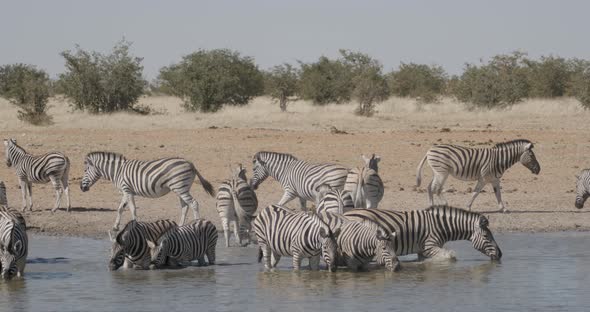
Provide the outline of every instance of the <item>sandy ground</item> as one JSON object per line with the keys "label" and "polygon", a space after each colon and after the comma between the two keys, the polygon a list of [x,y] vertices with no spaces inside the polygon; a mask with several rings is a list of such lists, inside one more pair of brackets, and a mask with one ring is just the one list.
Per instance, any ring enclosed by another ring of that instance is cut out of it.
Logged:
{"label": "sandy ground", "polygon": [[[376,153],[381,155],[380,174],[387,190],[379,208],[401,210],[421,209],[427,207],[427,196],[423,188],[414,188],[416,167],[430,145],[437,143],[450,143],[474,146],[490,146],[494,143],[525,137],[535,143],[535,151],[542,168],[540,175],[535,176],[518,163],[506,173],[502,181],[503,197],[511,214],[497,214],[497,204],[490,186],[475,201],[474,210],[489,215],[493,231],[541,231],[590,230],[590,207],[579,211],[574,206],[575,173],[590,166],[589,112],[583,111],[574,99],[530,100],[505,111],[467,112],[461,104],[447,99],[438,104],[418,106],[412,100],[393,98],[377,107],[379,111],[372,119],[353,116],[354,104],[334,105],[315,107],[305,102],[292,103],[288,113],[282,113],[268,98],[257,98],[249,106],[227,109],[215,114],[184,113],[179,100],[171,97],[147,97],[140,102],[153,107],[157,115],[141,116],[124,113],[100,116],[71,111],[66,101],[53,98],[50,111],[55,123],[47,127],[33,127],[16,120],[16,108],[0,98],[0,132],[2,137],[14,137],[29,153],[38,154],[53,150],[65,152],[72,161],[70,178],[73,209],[70,213],[60,210],[52,215],[49,210],[54,204],[54,193],[50,185],[33,185],[34,211],[24,214],[32,231],[61,235],[104,237],[113,224],[120,195],[110,182],[100,180],[88,193],[81,193],[79,185],[83,172],[83,158],[86,153],[100,150],[120,152],[130,158],[149,159],[168,156],[181,156],[193,161],[202,174],[216,187],[231,174],[227,165],[241,162],[251,169],[251,159],[254,153],[261,150],[288,152],[302,159],[320,162],[337,162],[351,167],[361,165],[360,154]],[[171,194],[159,199],[136,198],[139,219],[148,221],[164,218],[178,220],[180,213],[177,197]],[[449,191],[444,194],[451,205],[464,207],[470,196],[468,191],[476,183],[460,181],[450,178],[444,187]],[[198,184],[191,190],[199,202],[202,216],[211,220],[221,229],[214,198],[207,195]],[[7,181],[9,206],[21,208],[21,196],[14,170],[1,164],[0,179]],[[276,181],[270,179],[263,183],[257,192],[261,207],[280,200],[282,190]],[[432,175],[429,168],[424,168],[425,184],[429,182]],[[346,134],[333,134],[332,127],[342,130]],[[123,222],[129,220],[130,214],[125,210]],[[297,200],[288,205],[297,209]]]}

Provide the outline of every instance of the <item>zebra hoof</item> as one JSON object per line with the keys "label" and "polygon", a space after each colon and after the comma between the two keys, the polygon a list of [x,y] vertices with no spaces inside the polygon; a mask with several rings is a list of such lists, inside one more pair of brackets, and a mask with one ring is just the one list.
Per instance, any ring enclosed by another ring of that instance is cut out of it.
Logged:
{"label": "zebra hoof", "polygon": [[509,213],[511,212],[507,209],[505,208],[503,208],[499,210],[499,212],[508,214]]}

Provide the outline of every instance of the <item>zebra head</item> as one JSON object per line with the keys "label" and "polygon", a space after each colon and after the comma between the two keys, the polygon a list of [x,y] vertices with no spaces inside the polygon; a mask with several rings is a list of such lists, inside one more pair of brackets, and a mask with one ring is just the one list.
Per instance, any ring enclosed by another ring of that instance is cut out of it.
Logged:
{"label": "zebra head", "polygon": [[575,207],[579,209],[583,208],[585,202],[590,195],[589,189],[587,186],[590,181],[590,170],[587,169],[582,171],[582,173],[580,176],[576,176],[577,180],[576,185],[576,192]]}
{"label": "zebra head", "polygon": [[375,172],[378,172],[378,164],[380,160],[380,156],[374,154],[373,153],[371,158],[366,157],[365,155],[361,155],[362,160],[365,162],[365,166],[368,168],[375,170]]}
{"label": "zebra head", "polygon": [[116,270],[124,264],[125,260],[125,251],[127,247],[127,243],[129,239],[130,232],[137,223],[135,220],[131,220],[125,227],[124,229],[119,232],[113,237],[114,232],[110,231],[108,232],[111,243],[111,258],[109,262],[109,270],[112,271]]}
{"label": "zebra head", "polygon": [[150,240],[147,240],[148,247],[150,248],[151,263],[155,268],[159,268],[163,267],[166,263],[168,246],[169,244],[169,240],[167,234],[158,240],[158,242],[154,242]]}
{"label": "zebra head", "polygon": [[524,150],[520,157],[520,162],[534,174],[539,174],[541,169],[540,166],[532,149],[533,149],[534,145],[530,142],[525,145]]}
{"label": "zebra head", "polygon": [[260,153],[258,153],[254,156],[253,161],[253,175],[251,180],[250,181],[250,185],[254,191],[255,190],[256,190],[261,183],[269,176],[269,172],[265,161],[261,159],[261,157]]}
{"label": "zebra head", "polygon": [[16,259],[15,254],[19,254],[23,248],[22,241],[19,240],[13,243],[10,243],[8,247],[3,244],[5,243],[0,243],[0,258],[1,270],[0,274],[3,279],[8,280],[13,278],[17,274],[17,270]]}
{"label": "zebra head", "polygon": [[89,154],[85,159],[84,164],[85,168],[84,171],[84,175],[80,184],[80,188],[83,193],[89,190],[93,184],[101,178],[101,173],[97,166],[94,163]]}
{"label": "zebra head", "polygon": [[493,260],[500,260],[502,256],[501,250],[488,227],[489,223],[488,219],[483,216],[479,216],[479,220],[474,221],[476,222],[474,230],[470,239],[473,245],[473,247]]}
{"label": "zebra head", "polygon": [[393,272],[400,270],[400,263],[395,252],[396,231],[390,234],[385,230],[383,228],[379,228],[376,232],[376,237],[378,241],[376,251],[376,257],[377,263],[381,265],[385,265],[386,269]]}
{"label": "zebra head", "polygon": [[247,182],[248,181],[246,173],[247,173],[246,167],[245,169],[241,164],[241,162],[233,173],[234,177],[242,180]]}
{"label": "zebra head", "polygon": [[5,159],[7,167],[12,167],[13,163],[12,157],[11,156],[11,152],[10,152],[15,146],[18,147],[17,142],[16,144],[16,139],[11,138],[9,139],[4,139],[5,151]]}
{"label": "zebra head", "polygon": [[335,272],[337,267],[337,257],[338,253],[337,238],[340,233],[341,228],[337,228],[333,231],[326,226],[320,228],[319,234],[321,238],[322,252],[322,256],[327,266],[328,272]]}

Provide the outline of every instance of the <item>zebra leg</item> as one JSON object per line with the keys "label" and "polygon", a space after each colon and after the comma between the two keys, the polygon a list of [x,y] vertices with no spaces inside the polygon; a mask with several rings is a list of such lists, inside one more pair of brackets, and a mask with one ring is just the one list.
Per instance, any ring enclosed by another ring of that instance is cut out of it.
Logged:
{"label": "zebra leg", "polygon": [[313,256],[309,258],[309,264],[310,270],[318,271],[320,268],[320,255],[316,255],[318,256]]}
{"label": "zebra leg", "polygon": [[441,195],[443,189],[444,183],[445,183],[448,176],[448,173],[439,173],[435,172],[431,187],[432,189],[431,191],[435,193],[440,202],[444,205],[447,205],[448,203],[445,198]]}
{"label": "zebra leg", "polygon": [[507,213],[508,211],[504,205],[503,200],[502,202],[501,194],[500,181],[499,179],[497,180],[492,182],[492,184],[495,194],[498,204],[499,210],[504,213]]}
{"label": "zebra leg", "polygon": [[21,189],[22,199],[23,205],[22,212],[26,212],[25,211],[27,207],[26,201],[27,203],[26,193],[27,195],[27,189],[26,182],[22,180],[19,181],[19,182]]}
{"label": "zebra leg", "polygon": [[287,203],[292,200],[296,197],[296,195],[291,193],[287,191],[283,194],[283,195],[279,202],[278,201],[277,205],[282,206],[283,206]]}
{"label": "zebra leg", "polygon": [[56,200],[54,208],[50,211],[53,213],[59,208],[61,202],[61,198],[63,193],[63,187],[60,180],[55,177],[56,176],[51,176],[50,179],[54,188],[56,192]]}
{"label": "zebra leg", "polygon": [[123,194],[123,196],[119,206],[117,210],[117,215],[115,223],[113,227],[113,230],[118,232],[122,214],[124,207],[127,206],[128,196],[127,194]]}
{"label": "zebra leg", "polygon": [[181,214],[179,222],[179,225],[184,225],[184,223],[186,220],[186,218],[188,207],[187,203],[186,203],[182,197],[179,197],[179,199],[181,210]]}
{"label": "zebra leg", "polygon": [[438,242],[431,240],[427,240],[425,243],[425,247],[422,253],[423,258],[433,258],[445,260],[457,260],[454,252],[450,250],[445,249],[439,246]]}
{"label": "zebra leg", "polygon": [[241,239],[239,231],[240,231],[239,226],[237,220],[234,220],[230,223],[232,223],[232,225],[234,232],[235,239],[237,246],[241,246]]}
{"label": "zebra leg", "polygon": [[484,183],[483,179],[479,179],[473,191],[473,193],[472,197],[468,203],[467,205],[467,209],[471,211],[471,208],[473,203],[475,199],[481,191],[485,185],[485,181]]}
{"label": "zebra leg", "polygon": [[65,211],[69,212],[71,207],[69,190],[69,186],[68,175],[66,174],[65,173],[63,177],[62,175],[62,182],[63,190],[66,196],[67,206],[67,210]]}
{"label": "zebra leg", "polygon": [[272,255],[270,247],[267,244],[263,243],[259,240],[259,248],[262,250],[264,263],[265,269],[270,269],[272,268],[271,263],[271,257]]}
{"label": "zebra leg", "polygon": [[222,225],[224,233],[225,239],[225,243],[226,247],[228,247],[230,246],[229,241],[229,223],[227,218],[222,218]]}
{"label": "zebra leg", "polygon": [[293,256],[293,270],[295,271],[299,271],[301,267],[302,258],[300,253],[299,252],[295,252]]}
{"label": "zebra leg", "polygon": [[215,246],[211,246],[206,252],[206,254],[209,266],[210,265],[214,265],[216,260],[216,255],[215,248],[216,248]]}
{"label": "zebra leg", "polygon": [[429,184],[428,183],[427,190],[429,202],[429,206],[433,206],[434,204],[433,196],[432,187],[434,181],[434,177]]}
{"label": "zebra leg", "polygon": [[128,195],[128,200],[131,214],[132,218],[132,220],[136,220],[137,219],[136,210],[136,205],[134,200],[134,196],[132,195]]}
{"label": "zebra leg", "polygon": [[26,186],[27,184],[27,188],[29,199],[29,211],[32,211],[33,206],[32,191],[32,183],[29,181],[27,181]]}

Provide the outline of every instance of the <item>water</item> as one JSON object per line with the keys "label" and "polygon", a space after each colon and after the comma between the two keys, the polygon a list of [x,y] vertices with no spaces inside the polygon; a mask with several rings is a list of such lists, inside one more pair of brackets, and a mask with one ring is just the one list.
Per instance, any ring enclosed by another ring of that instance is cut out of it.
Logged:
{"label": "water", "polygon": [[378,269],[369,272],[355,273],[341,271],[334,273],[305,271],[294,273],[290,271],[290,258],[282,258],[277,272],[264,272],[260,264],[256,263],[257,248],[218,248],[218,265],[206,267],[192,267],[180,270],[146,271],[125,270],[113,272],[107,270],[109,247],[108,241],[74,238],[32,236],[30,240],[30,253],[24,280],[0,281],[0,311],[165,311],[183,310],[206,311],[328,311],[343,310],[366,311],[522,311],[526,310],[547,311],[588,311],[590,296],[587,288],[590,281],[590,233],[567,233],[527,234],[496,234],[504,255],[502,263],[493,263],[473,249],[469,242],[455,242],[445,246],[456,251],[459,260],[455,262],[441,262],[419,263],[412,261],[415,257],[403,257],[402,272],[391,273]]}

